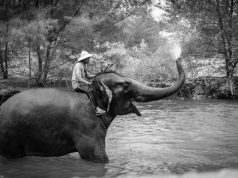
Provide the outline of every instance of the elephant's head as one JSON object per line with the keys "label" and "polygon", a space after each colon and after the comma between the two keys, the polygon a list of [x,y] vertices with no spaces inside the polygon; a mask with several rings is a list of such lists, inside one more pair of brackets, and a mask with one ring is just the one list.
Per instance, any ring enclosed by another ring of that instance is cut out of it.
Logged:
{"label": "elephant's head", "polygon": [[179,79],[173,86],[164,88],[155,88],[147,86],[135,80],[120,75],[114,72],[106,72],[98,74],[93,80],[92,85],[95,91],[94,94],[96,105],[105,110],[110,114],[115,115],[113,116],[119,115],[123,115],[131,113],[135,113],[139,116],[141,115],[137,108],[133,105],[132,101],[141,102],[147,102],[157,100],[168,97],[174,94],[180,90],[183,85],[185,79],[185,75],[181,63],[181,58],[176,61],[179,75]]}

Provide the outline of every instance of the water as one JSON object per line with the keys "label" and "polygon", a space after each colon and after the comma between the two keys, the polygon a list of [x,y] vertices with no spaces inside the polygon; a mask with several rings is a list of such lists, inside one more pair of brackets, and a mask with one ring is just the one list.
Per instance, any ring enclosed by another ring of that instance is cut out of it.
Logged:
{"label": "water", "polygon": [[238,101],[213,100],[201,101],[170,101],[165,100],[142,104],[137,105],[143,116],[128,115],[116,118],[113,122],[108,131],[106,142],[106,148],[110,161],[108,164],[102,164],[92,163],[84,161],[75,153],[61,157],[52,157],[48,158],[38,157],[29,157],[12,161],[0,157],[0,177],[20,177],[24,178],[31,177],[55,177],[59,178],[76,177],[109,177],[126,176],[130,175],[137,176],[176,174],[182,174],[189,171],[195,171],[199,172],[208,171],[219,170],[223,168],[238,168]]}

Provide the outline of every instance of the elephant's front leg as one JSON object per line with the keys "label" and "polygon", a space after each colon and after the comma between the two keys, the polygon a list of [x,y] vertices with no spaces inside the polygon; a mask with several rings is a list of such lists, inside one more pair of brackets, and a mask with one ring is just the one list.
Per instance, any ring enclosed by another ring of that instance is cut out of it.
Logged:
{"label": "elephant's front leg", "polygon": [[91,161],[105,163],[109,161],[108,157],[105,150],[105,139],[97,138],[98,137],[94,138],[85,136],[83,137],[81,137],[75,140],[75,145],[78,152],[81,158],[86,160]]}

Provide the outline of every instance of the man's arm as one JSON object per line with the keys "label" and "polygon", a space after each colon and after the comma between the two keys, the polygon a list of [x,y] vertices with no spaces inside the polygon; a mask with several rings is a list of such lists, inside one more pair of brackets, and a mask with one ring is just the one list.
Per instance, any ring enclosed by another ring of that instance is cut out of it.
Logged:
{"label": "man's arm", "polygon": [[76,78],[79,82],[84,83],[88,85],[92,84],[91,83],[82,78],[82,73],[81,72],[83,69],[82,65],[77,65],[76,68],[76,72],[75,70],[76,74]]}
{"label": "man's arm", "polygon": [[96,75],[90,74],[89,74],[87,70],[86,71],[87,66],[85,66],[85,71],[84,69],[85,75],[85,77],[89,79],[93,79],[95,76]]}
{"label": "man's arm", "polygon": [[85,74],[88,79],[92,79],[97,75],[90,74],[86,71],[85,70]]}

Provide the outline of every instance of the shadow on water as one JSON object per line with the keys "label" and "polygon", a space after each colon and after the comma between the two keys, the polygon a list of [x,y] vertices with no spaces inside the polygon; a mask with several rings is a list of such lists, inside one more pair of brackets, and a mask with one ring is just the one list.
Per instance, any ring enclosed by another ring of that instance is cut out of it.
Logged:
{"label": "shadow on water", "polygon": [[133,114],[115,118],[109,129],[106,140],[106,148],[110,161],[108,164],[97,164],[84,161],[78,157],[76,153],[60,157],[43,158],[41,157],[29,157],[11,161],[0,158],[0,175],[7,177],[55,177],[59,178],[74,177],[116,177],[121,175],[144,176],[152,175],[181,174],[191,171],[201,172],[219,170],[225,168],[238,168],[238,101],[215,100],[195,101],[162,100],[154,102],[137,105],[142,114],[142,117],[138,117]]}

